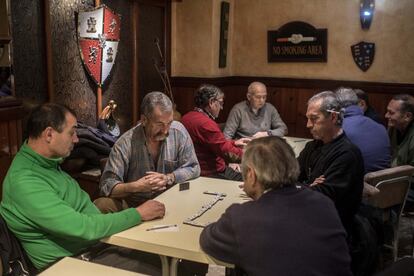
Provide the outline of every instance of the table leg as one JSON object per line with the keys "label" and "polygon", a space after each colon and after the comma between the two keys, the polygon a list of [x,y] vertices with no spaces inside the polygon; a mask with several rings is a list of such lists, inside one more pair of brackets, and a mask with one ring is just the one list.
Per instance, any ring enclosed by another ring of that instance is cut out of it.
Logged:
{"label": "table leg", "polygon": [[168,257],[167,256],[159,255],[161,260],[162,268],[162,276],[169,276],[170,274],[170,270]]}
{"label": "table leg", "polygon": [[170,276],[177,276],[177,268],[179,260],[178,258],[173,258],[171,259],[170,268]]}

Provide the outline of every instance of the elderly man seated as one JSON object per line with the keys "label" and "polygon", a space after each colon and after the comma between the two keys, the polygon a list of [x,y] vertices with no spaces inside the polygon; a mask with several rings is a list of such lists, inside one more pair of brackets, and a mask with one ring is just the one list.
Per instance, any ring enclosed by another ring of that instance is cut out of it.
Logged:
{"label": "elderly man seated", "polygon": [[215,121],[224,105],[224,93],[217,87],[212,85],[204,84],[197,89],[194,100],[196,106],[194,110],[189,112],[182,117],[182,122],[187,129],[192,139],[198,159],[200,163],[202,176],[212,176],[241,181],[242,179],[238,166],[230,167],[226,165],[226,161],[231,162],[240,162],[243,153],[242,148],[250,139],[246,138],[242,138],[237,140],[227,140],[224,136],[218,125]]}
{"label": "elderly man seated", "polygon": [[100,183],[100,190],[106,197],[99,198],[94,202],[103,213],[117,212],[130,207],[138,206],[147,200],[153,198],[166,189],[179,182],[198,177],[200,173],[200,168],[190,136],[182,124],[173,120],[173,109],[171,101],[163,92],[151,92],[144,97],[141,105],[142,119],[140,123],[122,135],[117,141],[112,149],[107,163],[102,175]]}
{"label": "elderly man seated", "polygon": [[344,108],[344,117],[342,127],[348,139],[360,149],[364,161],[365,173],[381,170],[390,167],[391,159],[391,150],[390,141],[386,130],[384,126],[376,122],[370,118],[363,115],[363,111],[358,105],[358,98],[353,89],[341,87],[335,93],[342,108]]}
{"label": "elderly man seated", "polygon": [[276,137],[263,137],[252,141],[247,145],[242,164],[242,169],[244,180],[244,191],[253,201],[230,206],[218,221],[206,227],[201,234],[200,243],[203,250],[208,254],[222,261],[234,264],[250,275],[352,275],[350,268],[350,258],[346,241],[346,234],[333,204],[327,197],[308,188],[298,185],[297,180],[299,173],[299,167],[292,149],[283,139]]}
{"label": "elderly man seated", "polygon": [[269,136],[283,136],[287,134],[287,126],[282,120],[276,108],[271,103],[266,103],[267,93],[267,88],[262,82],[254,82],[249,85],[247,93],[247,100],[236,104],[232,109],[228,117],[224,131],[224,134],[227,139],[237,139],[243,137],[248,137],[255,138]]}

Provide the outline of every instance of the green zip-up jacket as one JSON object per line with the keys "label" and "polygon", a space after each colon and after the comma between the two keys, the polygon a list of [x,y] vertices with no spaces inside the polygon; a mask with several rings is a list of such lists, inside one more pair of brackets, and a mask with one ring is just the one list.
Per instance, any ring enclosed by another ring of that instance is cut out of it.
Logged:
{"label": "green zip-up jacket", "polygon": [[87,193],[82,190],[76,181],[58,167],[63,158],[54,159],[46,158],[33,151],[25,142],[14,159],[3,183],[3,197],[0,207],[0,212],[12,232],[17,236],[36,268],[41,269],[62,257],[74,255],[103,238],[131,227],[141,222],[141,218],[138,212],[132,208],[114,214],[102,214],[91,201]]}

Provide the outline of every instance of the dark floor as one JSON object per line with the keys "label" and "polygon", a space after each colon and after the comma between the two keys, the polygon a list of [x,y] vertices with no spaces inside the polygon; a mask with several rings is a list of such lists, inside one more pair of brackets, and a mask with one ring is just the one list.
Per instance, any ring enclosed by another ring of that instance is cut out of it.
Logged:
{"label": "dark floor", "polygon": [[[414,212],[409,216],[402,216],[400,223],[400,233],[398,251],[398,258],[407,257],[412,257],[413,249],[414,216]],[[391,265],[393,263],[393,259],[392,255],[391,250],[386,250],[383,252],[383,263],[379,265],[378,270],[380,271]]]}

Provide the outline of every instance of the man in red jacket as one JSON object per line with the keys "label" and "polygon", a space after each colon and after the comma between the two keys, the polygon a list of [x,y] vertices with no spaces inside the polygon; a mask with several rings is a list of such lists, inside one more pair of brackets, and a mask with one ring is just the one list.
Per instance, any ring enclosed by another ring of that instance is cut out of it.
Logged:
{"label": "man in red jacket", "polygon": [[223,107],[224,101],[224,93],[217,87],[213,85],[204,84],[197,89],[195,97],[195,109],[184,115],[182,119],[182,123],[187,129],[193,141],[196,154],[200,164],[202,176],[208,176],[219,177],[234,180],[241,181],[242,177],[237,165],[227,166],[226,163],[236,162],[240,163],[243,152],[242,147],[246,145],[250,140],[249,138],[242,138],[238,140],[227,140],[215,121]]}

